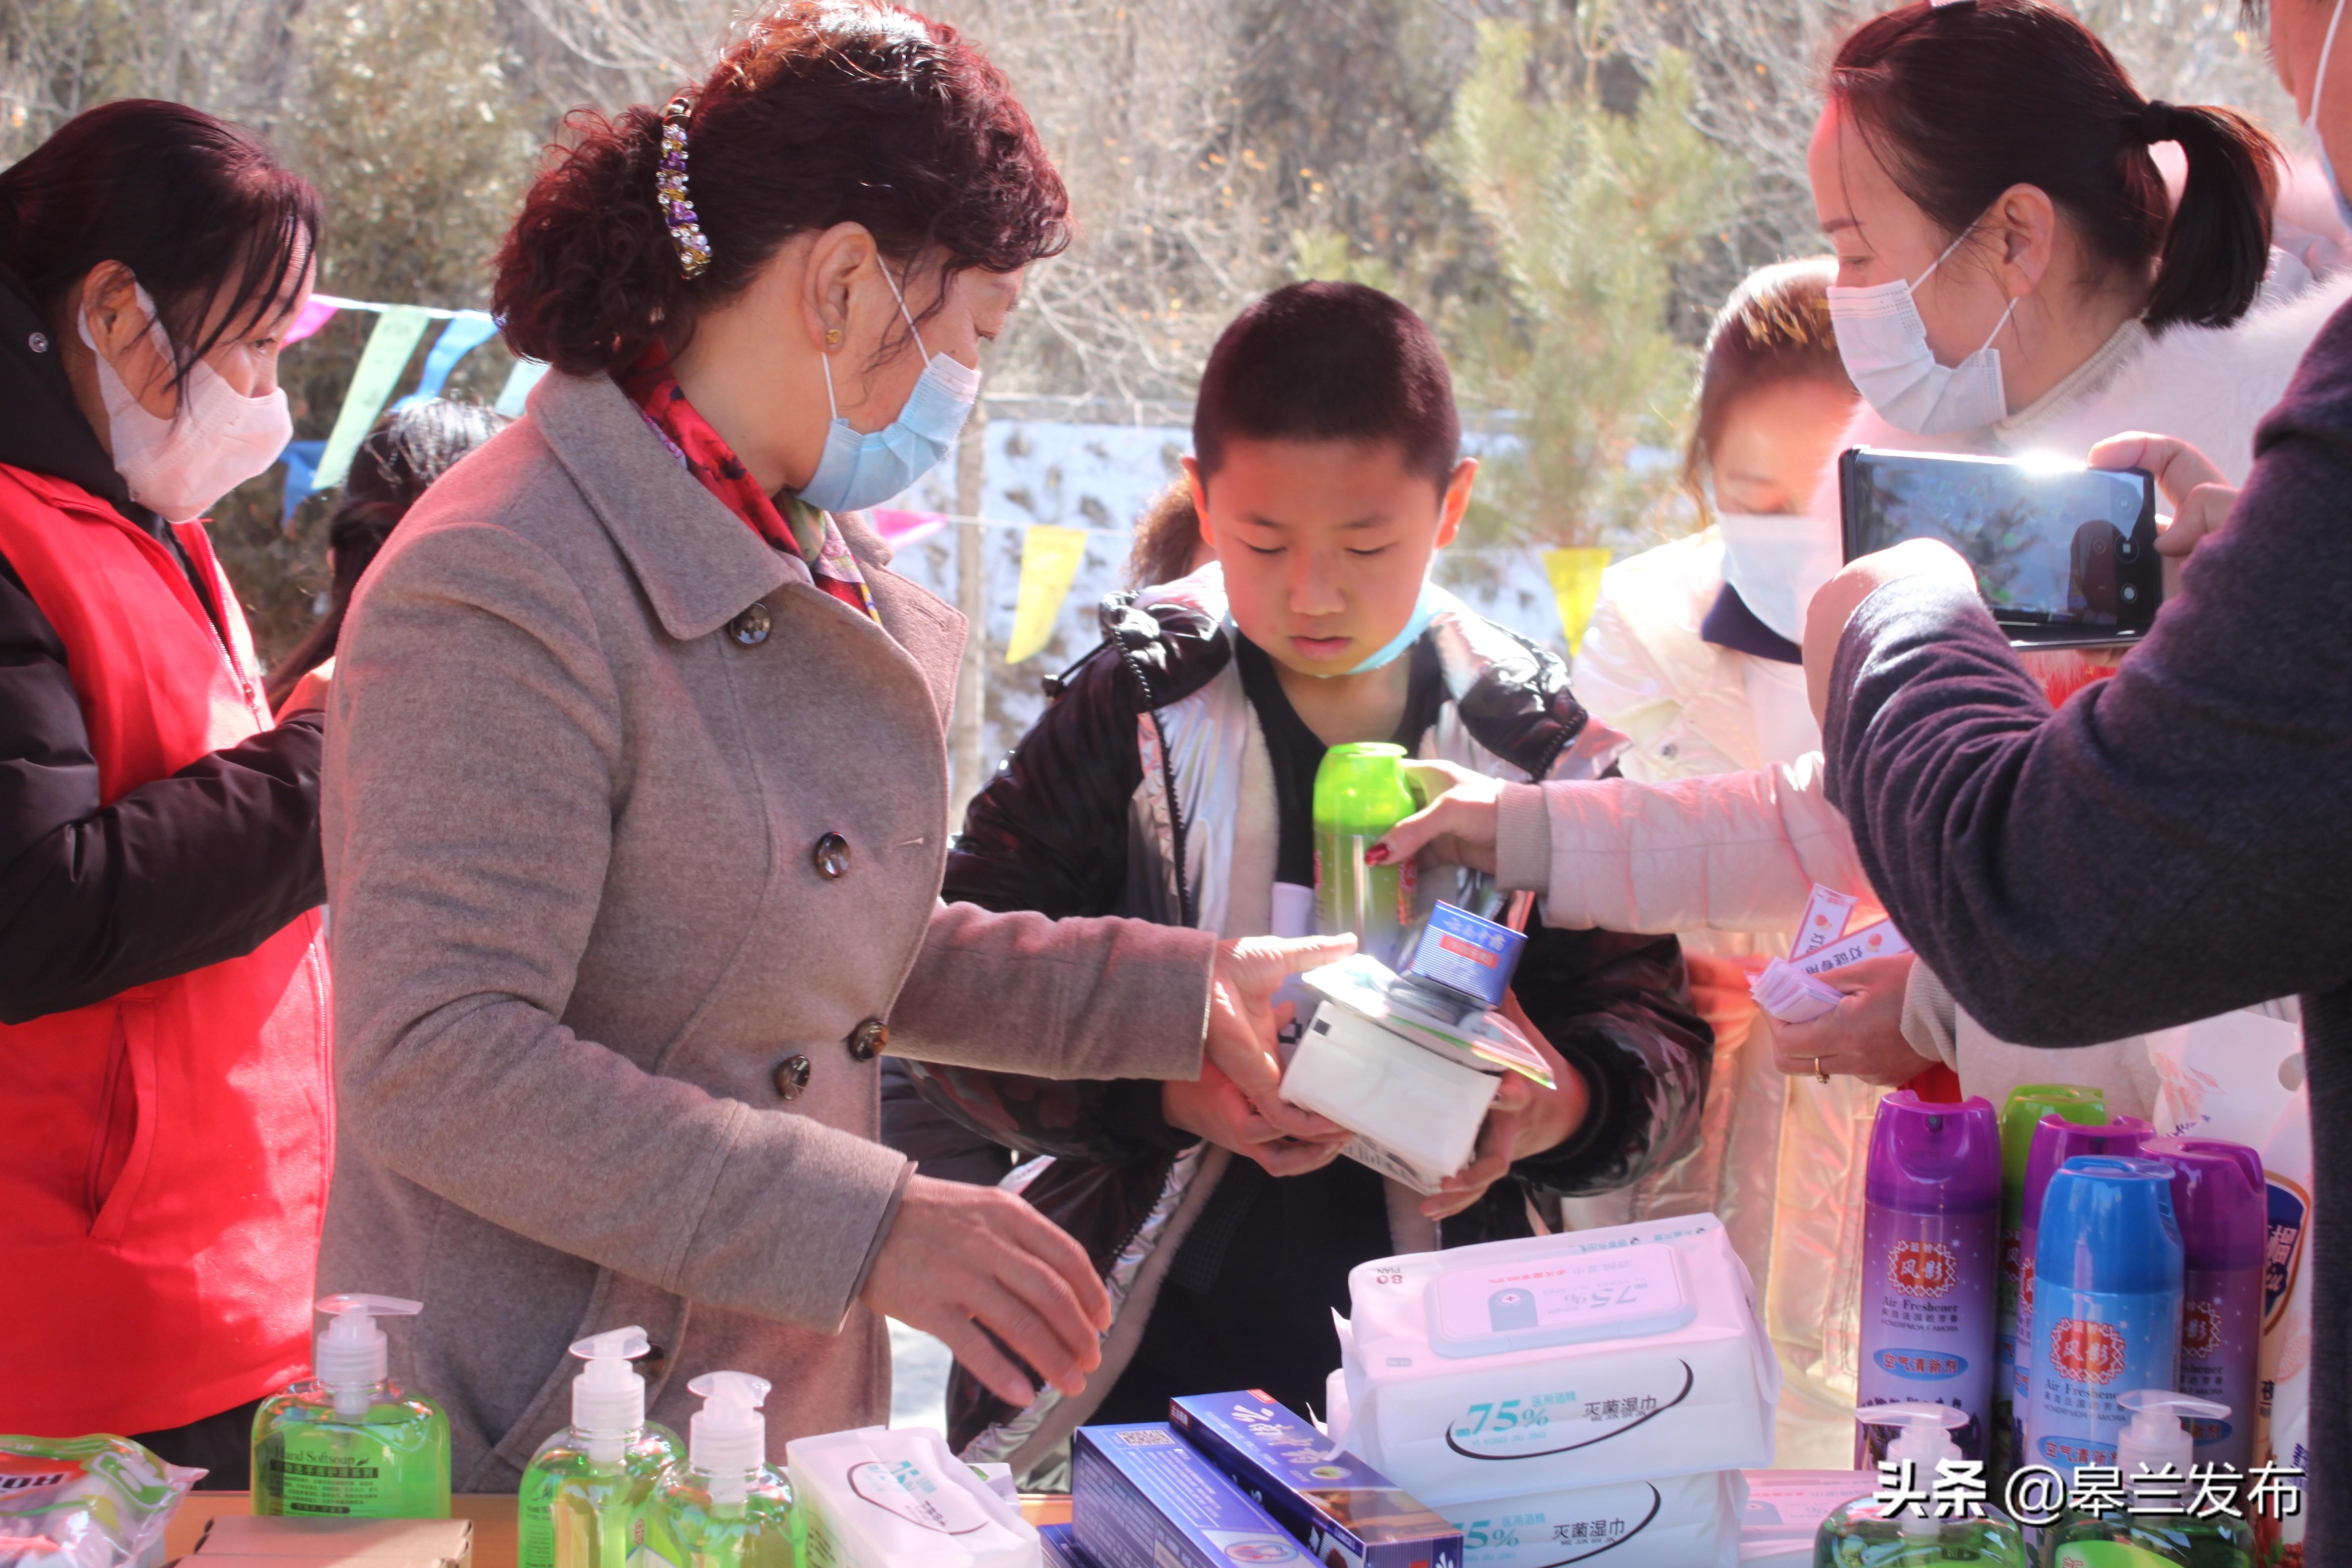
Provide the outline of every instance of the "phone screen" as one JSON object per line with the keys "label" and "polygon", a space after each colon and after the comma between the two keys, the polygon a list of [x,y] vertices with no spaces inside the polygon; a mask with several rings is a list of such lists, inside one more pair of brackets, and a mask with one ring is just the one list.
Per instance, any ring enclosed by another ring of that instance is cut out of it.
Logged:
{"label": "phone screen", "polygon": [[2050,468],[2009,459],[1920,454],[1855,448],[1841,458],[1845,552],[1848,561],[1916,537],[1948,542],[1974,567],[1980,590],[1997,620],[2035,640],[2094,641],[2134,637],[2151,622],[2161,594],[2160,563],[2155,552],[2154,486],[2145,471]]}

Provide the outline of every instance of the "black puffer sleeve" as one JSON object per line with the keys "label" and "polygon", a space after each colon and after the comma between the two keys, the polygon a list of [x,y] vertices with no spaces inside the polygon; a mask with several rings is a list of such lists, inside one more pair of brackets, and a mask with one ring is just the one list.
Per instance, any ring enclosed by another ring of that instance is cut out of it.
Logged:
{"label": "black puffer sleeve", "polygon": [[14,574],[0,562],[0,1021],[13,1024],[96,1002],[134,986],[245,954],[325,896],[318,818],[322,716],[307,712],[101,806],[99,773],[60,638]]}
{"label": "black puffer sleeve", "polygon": [[1626,1186],[1683,1154],[1697,1141],[1713,1051],[1713,1035],[1694,1008],[1675,939],[1531,926],[1513,989],[1528,1018],[1587,1083],[1591,1108],[1580,1129],[1554,1150],[1517,1163],[1514,1172],[1531,1184],[1565,1195],[1590,1194]]}

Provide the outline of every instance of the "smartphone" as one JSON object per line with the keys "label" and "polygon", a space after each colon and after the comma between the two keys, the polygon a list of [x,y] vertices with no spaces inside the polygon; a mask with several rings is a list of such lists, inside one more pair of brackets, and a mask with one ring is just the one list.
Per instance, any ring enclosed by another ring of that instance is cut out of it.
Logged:
{"label": "smartphone", "polygon": [[2014,647],[2038,648],[2109,647],[2137,641],[2152,623],[2162,597],[2161,561],[2156,551],[2156,486],[2145,469],[2101,470],[2000,458],[1857,447],[1842,454],[1840,467],[1844,557],[1849,562],[1911,538],[1932,538],[1949,544],[1972,564],[1985,602]]}

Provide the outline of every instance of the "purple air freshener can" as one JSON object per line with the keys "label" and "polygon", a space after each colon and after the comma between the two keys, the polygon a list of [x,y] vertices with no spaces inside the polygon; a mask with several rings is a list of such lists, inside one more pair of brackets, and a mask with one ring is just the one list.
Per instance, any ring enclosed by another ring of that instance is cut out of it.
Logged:
{"label": "purple air freshener can", "polygon": [[[1990,1408],[2001,1170],[1998,1112],[1980,1096],[1955,1104],[1925,1101],[1907,1089],[1886,1097],[1875,1115],[1866,1181],[1858,1403],[1863,1407],[1910,1400],[1951,1405],[1970,1418],[1954,1436],[1964,1458],[1986,1458]],[[1872,1469],[1884,1458],[1887,1429],[1857,1423],[1856,1468]]]}
{"label": "purple air freshener can", "polygon": [[2229,1406],[2226,1418],[2189,1420],[2196,1461],[2248,1468],[2252,1463],[2266,1232],[2266,1184],[2259,1153],[2246,1145],[2212,1138],[2159,1137],[2147,1140],[2141,1153],[2173,1168],[2172,1199],[2184,1248],[2184,1300],[2178,1391]]}

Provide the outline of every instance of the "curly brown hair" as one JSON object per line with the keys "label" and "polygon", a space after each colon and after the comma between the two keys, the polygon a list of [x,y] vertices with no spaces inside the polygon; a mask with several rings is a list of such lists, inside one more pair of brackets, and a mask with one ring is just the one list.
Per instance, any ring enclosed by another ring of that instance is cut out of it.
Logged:
{"label": "curly brown hair", "polygon": [[514,351],[572,374],[596,374],[632,363],[659,339],[677,348],[698,312],[735,297],[791,237],[851,221],[866,227],[884,255],[911,269],[937,257],[945,269],[1009,272],[1061,251],[1071,238],[1067,195],[1027,115],[1002,74],[953,28],[883,0],[785,0],[770,5],[690,96],[688,156],[690,197],[713,255],[706,271],[685,278],[656,193],[661,110],[638,105],[614,121],[583,110],[566,121],[573,134],[535,182],[499,256],[492,306]]}

